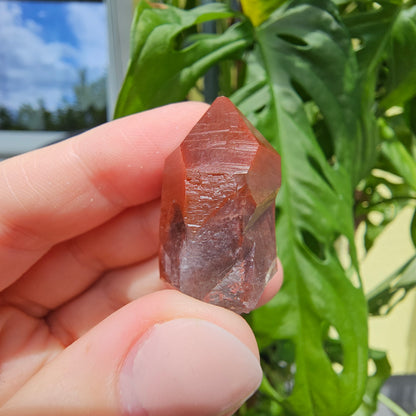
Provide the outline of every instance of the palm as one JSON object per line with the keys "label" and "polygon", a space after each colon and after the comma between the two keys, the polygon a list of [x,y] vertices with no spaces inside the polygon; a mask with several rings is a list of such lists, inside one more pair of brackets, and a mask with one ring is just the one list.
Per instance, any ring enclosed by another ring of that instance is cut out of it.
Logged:
{"label": "palm", "polygon": [[[46,224],[42,224],[33,211],[33,227],[29,229],[12,224],[2,236],[2,281],[4,289],[1,295],[0,319],[3,323],[0,343],[1,361],[3,365],[2,377],[14,383],[1,383],[0,398],[2,403],[9,399],[42,365],[107,316],[133,299],[163,286],[157,277],[157,263],[150,259],[157,251],[157,228],[159,204],[156,200],[132,208],[110,206],[98,221],[103,222],[88,230],[91,219],[86,217],[86,221],[77,221],[78,233],[74,225],[62,224],[62,233],[70,238],[53,245],[48,244],[43,237],[37,237],[40,230],[55,234],[60,224],[54,226],[53,212],[43,217]],[[93,197],[97,205],[104,204],[109,199],[96,193]],[[71,206],[75,212],[82,210],[82,200]],[[145,287],[141,288],[140,281],[145,281]],[[90,209],[94,212],[94,204],[90,203]],[[24,219],[29,223],[30,216]],[[38,184],[32,183],[34,189]],[[49,235],[47,239],[56,237]]]}
{"label": "palm", "polygon": [[12,285],[3,291],[1,296],[2,308],[0,312],[0,319],[3,323],[0,341],[1,363],[10,363],[1,375],[14,382],[1,385],[0,394],[1,404],[9,399],[41,366],[106,317],[129,302],[147,293],[161,289],[163,285],[158,278],[157,260],[150,257],[155,255],[157,242],[156,236],[158,202],[153,202],[140,207],[129,209],[102,225],[82,235],[56,245],[42,257]]}
{"label": "palm", "polygon": [[[76,138],[52,147],[3,162],[0,167],[0,193],[2,202],[0,216],[1,307],[0,311],[1,333],[0,344],[1,378],[8,381],[0,384],[0,399],[3,404],[46,363],[104,318],[133,299],[163,287],[157,276],[157,263],[150,259],[156,255],[159,204],[157,198],[160,191],[161,169],[169,147],[162,149],[147,138],[153,120],[145,121],[142,130],[137,129],[137,119],[121,127],[115,123],[109,128],[100,127],[82,139]],[[174,114],[166,114],[169,119],[165,128],[160,128],[159,134],[168,138]],[[203,105],[188,122],[183,122],[182,131],[187,131],[200,115]],[[106,154],[98,154],[97,149],[106,148]],[[172,147],[177,139],[170,134]],[[138,148],[140,135],[145,142]]]}

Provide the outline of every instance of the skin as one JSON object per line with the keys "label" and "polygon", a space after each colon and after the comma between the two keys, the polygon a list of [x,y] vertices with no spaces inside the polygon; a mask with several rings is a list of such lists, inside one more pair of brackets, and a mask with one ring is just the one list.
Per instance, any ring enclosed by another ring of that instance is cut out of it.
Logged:
{"label": "skin", "polygon": [[[181,141],[206,110],[206,105],[201,103],[181,103],[160,108],[111,122],[61,143],[7,160],[0,164],[0,388],[0,415],[82,415],[86,414],[123,415],[117,390],[120,370],[130,349],[155,324],[179,318],[195,318],[210,322],[226,330],[245,345],[258,357],[257,345],[251,330],[241,317],[227,310],[203,303],[168,288],[159,278],[157,261],[160,194],[164,159]],[[264,303],[276,293],[282,282],[281,266],[259,302]]]}

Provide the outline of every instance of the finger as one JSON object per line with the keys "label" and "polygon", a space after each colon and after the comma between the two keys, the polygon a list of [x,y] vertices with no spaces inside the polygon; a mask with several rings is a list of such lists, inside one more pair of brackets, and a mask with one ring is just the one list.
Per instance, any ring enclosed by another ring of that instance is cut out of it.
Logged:
{"label": "finger", "polygon": [[6,405],[0,414],[9,416],[26,415],[65,415],[98,414],[102,416],[124,415],[135,416],[198,416],[231,415],[247,397],[255,391],[262,378],[255,338],[245,321],[234,313],[195,300],[175,291],[163,291],[142,298],[118,311],[65,350],[34,376]]}
{"label": "finger", "polygon": [[128,207],[140,204],[157,198],[160,192],[164,159],[179,144],[206,109],[205,104],[188,102],[167,106],[107,123],[79,136],[52,146],[7,160],[0,164],[0,199],[2,203],[0,214],[0,262],[2,269],[1,290],[14,281],[55,244],[85,232],[101,224]]}
{"label": "finger", "polygon": [[[112,271],[108,273],[93,286],[80,296],[72,301],[67,303],[60,308],[52,312],[48,317],[49,327],[63,345],[69,345],[101,321],[128,303],[150,293],[165,289],[171,286],[159,278],[158,258],[154,258],[148,261],[131,267],[127,267],[122,270]],[[270,300],[281,287],[283,273],[280,261],[278,261],[278,271],[269,283],[260,299],[258,306],[261,306]]]}
{"label": "finger", "polygon": [[257,307],[260,307],[267,303],[277,294],[281,287],[283,282],[283,268],[279,258],[277,261],[277,271],[275,275],[271,279],[268,283],[262,295],[259,300]]}
{"label": "finger", "polygon": [[33,317],[29,317],[24,313],[16,308],[8,307],[0,307],[0,357],[1,369],[0,398],[0,407],[29,379],[52,357],[62,350],[62,346],[50,333],[49,329],[45,323]]}
{"label": "finger", "polygon": [[119,309],[131,302],[144,296],[170,287],[159,277],[158,258],[156,257],[145,262],[119,270],[109,271],[99,281],[77,298],[53,311],[46,318],[51,331],[61,344],[66,346],[71,344],[103,320]]}
{"label": "finger", "polygon": [[54,247],[18,280],[3,292],[1,297],[3,302],[17,307],[32,316],[41,317],[85,291],[104,271],[134,264],[156,255],[158,248],[159,238],[158,234],[160,211],[160,201],[156,200],[149,203],[128,209],[101,226],[73,239],[64,242]]}

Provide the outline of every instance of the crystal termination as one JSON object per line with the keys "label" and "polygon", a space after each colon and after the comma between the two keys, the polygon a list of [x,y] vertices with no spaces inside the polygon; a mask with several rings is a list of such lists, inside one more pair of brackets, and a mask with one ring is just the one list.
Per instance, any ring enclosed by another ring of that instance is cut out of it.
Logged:
{"label": "crystal termination", "polygon": [[184,293],[207,302],[228,308],[238,313],[246,313],[254,309],[267,283],[276,271],[275,214],[274,201],[281,182],[280,157],[272,147],[227,98],[219,96],[177,149],[166,159],[162,190],[159,261],[161,277]]}

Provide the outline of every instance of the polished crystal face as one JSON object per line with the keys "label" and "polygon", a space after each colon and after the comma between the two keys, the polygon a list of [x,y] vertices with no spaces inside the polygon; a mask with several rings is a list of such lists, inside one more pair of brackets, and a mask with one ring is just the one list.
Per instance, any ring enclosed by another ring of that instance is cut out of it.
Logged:
{"label": "polished crystal face", "polygon": [[280,169],[280,156],[227,98],[221,97],[216,100],[180,145],[166,160],[163,181],[160,232],[160,276],[184,293],[207,302],[230,309],[238,313],[246,313],[254,309],[267,283],[276,271],[275,214],[274,201],[281,182]]}

